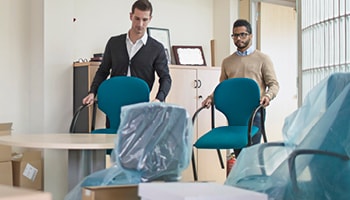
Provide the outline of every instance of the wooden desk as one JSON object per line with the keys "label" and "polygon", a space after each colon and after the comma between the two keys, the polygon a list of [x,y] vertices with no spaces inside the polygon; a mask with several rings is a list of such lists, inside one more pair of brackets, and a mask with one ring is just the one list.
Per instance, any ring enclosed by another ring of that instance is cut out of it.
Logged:
{"label": "wooden desk", "polygon": [[51,195],[50,193],[37,191],[27,189],[19,188],[8,186],[0,185],[0,200],[52,200]]}
{"label": "wooden desk", "polygon": [[106,149],[113,149],[117,135],[113,134],[89,134],[49,133],[47,134],[16,134],[4,136],[0,136],[0,144],[19,147],[40,149],[44,149],[44,191],[50,192],[52,195],[54,200],[62,200],[67,193],[79,183],[85,177],[91,173],[105,168]]}

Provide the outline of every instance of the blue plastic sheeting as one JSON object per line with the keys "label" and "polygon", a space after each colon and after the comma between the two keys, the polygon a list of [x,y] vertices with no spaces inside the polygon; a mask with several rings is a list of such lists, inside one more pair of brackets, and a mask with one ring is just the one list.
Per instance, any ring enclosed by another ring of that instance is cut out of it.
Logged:
{"label": "blue plastic sheeting", "polygon": [[[350,199],[350,162],[348,159],[350,155],[350,73],[337,73],[331,75],[321,82],[310,91],[306,97],[302,106],[285,119],[285,123],[283,129],[283,142],[279,143],[268,143],[256,145],[243,149],[225,183],[225,184],[265,193],[269,195],[269,199],[290,199],[294,200],[327,199],[334,199],[341,200]],[[306,153],[295,157],[295,163],[293,163],[293,156],[305,149],[310,150],[317,150],[318,154],[312,154]],[[344,156],[343,159],[337,156],[320,154],[319,152],[330,152]]]}
{"label": "blue plastic sheeting", "polygon": [[111,167],[94,173],[88,176],[70,192],[66,195],[65,200],[80,200],[82,187],[87,186],[101,186],[114,185],[137,184],[143,182],[149,182],[157,180],[168,181],[177,181],[181,179],[182,172],[188,167],[192,151],[193,131],[192,123],[189,115],[185,109],[179,106],[163,103],[152,102],[154,103],[140,103],[122,107],[121,114],[121,120],[116,139],[116,145],[112,154],[112,158],[115,162]]}

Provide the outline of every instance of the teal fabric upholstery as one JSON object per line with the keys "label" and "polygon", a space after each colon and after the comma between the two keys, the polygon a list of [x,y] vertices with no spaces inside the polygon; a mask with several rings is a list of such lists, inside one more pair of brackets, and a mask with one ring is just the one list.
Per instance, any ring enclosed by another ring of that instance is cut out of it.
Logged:
{"label": "teal fabric upholstery", "polygon": [[228,126],[247,126],[250,118],[254,110],[259,106],[260,102],[260,91],[259,87],[255,81],[251,79],[245,78],[233,78],[224,81],[217,86],[214,92],[214,104],[215,108],[222,112],[226,117],[228,121]]}
{"label": "teal fabric upholstery", "polygon": [[116,133],[120,123],[120,119],[121,107],[127,105],[149,101],[149,94],[150,90],[146,82],[142,79],[135,77],[121,76],[117,76],[106,80],[99,86],[97,94],[98,105],[99,109],[105,113],[108,118],[110,122],[110,128],[93,130],[92,133]]}
{"label": "teal fabric upholstery", "polygon": [[[247,135],[248,131],[248,126],[226,126],[224,127],[218,127],[211,130],[204,135],[198,140],[196,142],[194,145],[196,148],[207,149],[231,149],[235,148],[240,149],[248,145],[248,139]],[[258,129],[257,127],[253,126],[251,132],[253,137],[256,133],[257,133]]]}
{"label": "teal fabric upholstery", "polygon": [[[194,144],[194,147],[201,149],[241,149],[252,144],[252,137],[259,131],[259,127],[253,126],[253,120],[256,114],[259,110],[262,111],[263,107],[260,106],[260,92],[259,87],[254,80],[247,78],[232,78],[222,82],[214,89],[214,99],[212,109],[216,109],[223,113],[227,120],[228,124],[227,126],[215,127],[212,124],[212,129],[199,138]],[[195,180],[197,179],[195,164],[195,159],[193,154],[192,158],[192,162]],[[222,168],[225,168],[219,150],[218,153]],[[196,115],[204,108],[202,107],[197,111],[193,117],[193,121],[195,121]],[[215,118],[214,113],[212,110],[212,122]],[[265,130],[263,130],[264,141],[266,139]],[[261,123],[265,123],[263,119]]]}

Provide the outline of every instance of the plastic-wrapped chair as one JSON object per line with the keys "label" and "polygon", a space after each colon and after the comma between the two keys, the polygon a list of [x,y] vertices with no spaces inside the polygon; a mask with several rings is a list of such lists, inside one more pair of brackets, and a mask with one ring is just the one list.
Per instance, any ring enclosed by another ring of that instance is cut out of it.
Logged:
{"label": "plastic-wrapped chair", "polygon": [[[350,73],[337,73],[329,76],[310,91],[301,107],[287,117],[283,128],[284,142],[278,143],[267,143],[253,146],[243,150],[234,167],[226,180],[225,184],[265,193],[269,195],[269,199],[291,199],[295,200],[310,199],[350,199],[350,163],[349,159],[350,153],[350,125],[349,121],[350,109]],[[259,159],[252,159],[252,155],[256,155]]]}
{"label": "plastic-wrapped chair", "polygon": [[[211,114],[212,128],[195,142],[193,146],[199,149],[212,149],[217,150],[218,155],[221,166],[224,170],[224,165],[220,150],[221,149],[240,149],[252,145],[252,137],[259,131],[258,127],[253,125],[254,119],[257,113],[260,112],[262,118],[261,123],[262,130],[261,130],[264,142],[267,142],[264,126],[264,115],[263,108],[260,104],[260,88],[254,80],[247,78],[231,78],[220,83],[214,90],[214,97]],[[228,125],[226,126],[215,127],[215,109],[216,109],[223,113],[228,121]],[[198,180],[195,163],[195,157],[193,153],[192,158],[193,174],[194,180]],[[194,123],[197,116],[205,107],[205,105],[195,112],[192,119]]]}
{"label": "plastic-wrapped chair", "polygon": [[88,176],[79,184],[66,196],[65,200],[73,200],[81,198],[81,188],[85,186],[101,186],[112,185],[137,184],[142,182],[161,181],[177,181],[181,179],[182,172],[188,167],[192,151],[193,129],[191,120],[186,110],[180,106],[164,103],[152,102],[154,103],[140,103],[122,107],[121,116],[121,120],[116,137],[116,145],[112,154],[116,161],[110,168],[96,172]]}

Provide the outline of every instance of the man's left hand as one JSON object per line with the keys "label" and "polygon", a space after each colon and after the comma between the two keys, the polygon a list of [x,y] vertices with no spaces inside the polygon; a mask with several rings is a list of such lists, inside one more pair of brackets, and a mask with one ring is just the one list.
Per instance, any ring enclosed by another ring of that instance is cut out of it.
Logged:
{"label": "man's left hand", "polygon": [[270,100],[267,96],[263,96],[260,101],[260,104],[264,106],[265,107],[269,106],[270,102]]}

